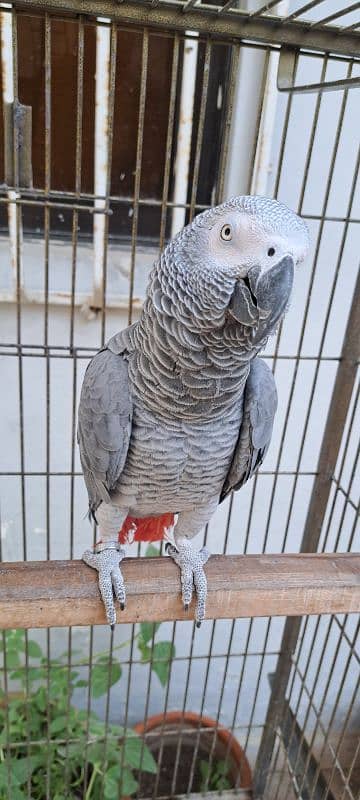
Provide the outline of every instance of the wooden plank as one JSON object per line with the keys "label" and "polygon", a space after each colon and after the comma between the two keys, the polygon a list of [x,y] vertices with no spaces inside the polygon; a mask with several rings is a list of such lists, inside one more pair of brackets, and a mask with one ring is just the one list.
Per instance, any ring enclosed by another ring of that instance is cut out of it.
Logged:
{"label": "wooden plank", "polygon": [[[213,556],[206,566],[209,590],[207,612],[208,618],[225,618],[360,612],[360,554],[309,554],[283,555]],[[97,586],[97,573],[80,561],[7,562],[0,565],[0,628],[23,628],[99,624],[105,624],[105,617]],[[179,620],[192,619],[194,603],[187,614],[181,605],[179,570],[169,557],[157,558],[129,558],[123,562],[122,567],[127,589],[127,605],[124,612],[118,611],[118,620],[122,622]]]}

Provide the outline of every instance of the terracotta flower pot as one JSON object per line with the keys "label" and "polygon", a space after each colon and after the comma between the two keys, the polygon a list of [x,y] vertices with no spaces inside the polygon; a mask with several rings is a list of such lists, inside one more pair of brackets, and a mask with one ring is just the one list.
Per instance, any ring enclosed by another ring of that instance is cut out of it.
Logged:
{"label": "terracotta flower pot", "polygon": [[[227,758],[229,769],[228,777],[231,783],[239,788],[251,788],[252,782],[252,775],[249,763],[244,752],[239,743],[228,729],[216,723],[214,719],[191,712],[172,711],[150,717],[147,721],[136,725],[135,730],[140,736],[145,736],[146,744],[155,754],[159,749],[161,740],[170,744],[173,743],[173,749],[165,753],[165,744],[163,748],[162,764],[167,761],[168,773],[168,780],[171,776],[175,762],[174,755],[174,750],[177,746],[180,736],[182,744],[187,742],[188,756],[192,762],[192,755],[195,747],[199,747],[199,736],[197,732],[201,730],[198,758],[204,758],[212,752],[212,763]],[[190,770],[183,765],[186,760],[183,756],[179,759],[179,769],[185,769],[185,776],[186,790],[190,775]],[[182,793],[180,788],[176,787],[176,793]],[[214,734],[217,738],[214,746]],[[158,729],[158,736],[154,735]],[[191,791],[196,791],[195,786]],[[146,735],[152,732],[151,736]]]}

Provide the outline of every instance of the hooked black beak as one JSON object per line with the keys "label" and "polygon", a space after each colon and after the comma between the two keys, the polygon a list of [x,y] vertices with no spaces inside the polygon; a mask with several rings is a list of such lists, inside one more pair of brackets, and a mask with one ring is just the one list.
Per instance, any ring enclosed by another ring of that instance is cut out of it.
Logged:
{"label": "hooked black beak", "polygon": [[288,304],[292,288],[294,275],[294,262],[291,256],[286,256],[264,273],[257,267],[252,268],[246,277],[237,281],[228,307],[229,313],[236,321],[246,326],[259,327],[259,334],[255,334],[257,339],[270,334],[285,311]]}
{"label": "hooked black beak", "polygon": [[258,304],[257,302],[257,298],[254,292],[255,292],[256,288],[256,280],[254,283],[254,279],[249,278],[253,277],[248,274],[244,279],[243,277],[243,281],[249,292],[251,297],[251,301],[256,308]]}
{"label": "hooked black beak", "polygon": [[259,317],[257,295],[257,284],[260,274],[260,267],[250,269],[245,278],[239,279],[235,285],[234,291],[228,307],[229,313],[236,321],[249,326],[253,326],[257,324]]}

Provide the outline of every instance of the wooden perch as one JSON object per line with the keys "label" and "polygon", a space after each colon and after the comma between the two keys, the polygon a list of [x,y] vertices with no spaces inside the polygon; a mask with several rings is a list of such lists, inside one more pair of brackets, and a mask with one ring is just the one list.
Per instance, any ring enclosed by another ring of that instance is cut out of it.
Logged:
{"label": "wooden perch", "polygon": [[[281,555],[213,556],[206,566],[209,590],[207,608],[207,618],[259,617],[275,615],[294,616],[327,613],[360,612],[360,554],[307,554],[293,555]],[[97,586],[97,573],[80,561],[0,563],[0,628],[29,628],[76,625],[105,624],[105,617]],[[127,589],[127,605],[124,612],[118,611],[118,621],[126,623],[141,621],[192,620],[194,613],[194,606],[186,613],[181,604],[179,570],[170,558],[128,558],[121,564]]]}

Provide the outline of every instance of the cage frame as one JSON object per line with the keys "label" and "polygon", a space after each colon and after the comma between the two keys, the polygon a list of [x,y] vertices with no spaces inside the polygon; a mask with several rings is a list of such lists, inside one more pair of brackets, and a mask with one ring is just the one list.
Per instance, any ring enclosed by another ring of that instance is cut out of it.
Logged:
{"label": "cage frame", "polygon": [[[117,3],[113,0],[92,0],[88,3],[85,14],[82,0],[14,0],[13,9],[34,11],[79,16],[84,20],[98,16],[112,20],[111,35],[112,44],[110,76],[110,92],[114,91],[114,44],[117,24],[133,25],[148,30],[169,28],[183,33],[190,29],[202,34],[208,42],[216,36],[232,44],[234,51],[242,41],[259,43],[277,51],[274,41],[278,36],[275,32],[279,25],[279,19],[260,13],[251,15],[231,9],[231,2],[215,13],[213,7],[204,5],[200,9],[195,2],[160,2],[151,5],[126,3]],[[358,279],[354,294],[333,390],[302,541],[301,552],[316,552],[330,492],[334,479],[334,471],[340,450],[343,430],[350,407],[354,389],[360,352],[360,284]],[[286,693],[294,654],[300,634],[301,620],[296,617],[287,619],[272,687],[272,694],[257,762],[254,800],[260,800],[264,795],[279,726],[287,702]],[[331,28],[325,24],[312,27],[296,19],[281,22],[281,43],[300,52],[326,54],[340,58],[352,65],[359,54],[360,35],[354,30]],[[9,192],[21,192],[21,199],[10,194],[3,201],[15,207],[15,217],[26,195],[24,188],[19,186],[19,172],[18,153],[14,136],[13,147],[13,186],[8,187]],[[144,38],[140,106],[140,129],[143,123],[146,83],[147,33]],[[61,197],[52,197],[48,181],[39,202],[46,210],[48,230],[51,203],[61,205]],[[108,172],[106,198],[89,198],[89,209],[92,213],[91,200],[105,201],[96,211],[104,217],[105,230],[109,211],[109,176]],[[130,322],[133,293],[134,258],[137,228],[135,215],[132,238],[132,265],[129,304],[129,318]],[[133,202],[139,208],[140,177],[135,186]],[[105,288],[103,282],[97,301],[100,308],[104,307]],[[46,51],[50,54],[49,17],[46,19]],[[48,133],[46,140],[47,175],[49,176],[50,142]],[[137,164],[141,164],[142,135],[140,130],[137,153]],[[44,356],[49,362],[50,354],[47,340],[44,344]],[[74,195],[73,212],[84,211],[84,206],[77,207]],[[21,360],[23,346],[19,340],[16,350]],[[222,160],[226,160],[227,141],[225,136]],[[193,196],[190,206],[193,213],[196,200]],[[16,302],[21,305],[20,291]],[[49,75],[46,88],[49,93]],[[21,245],[17,237],[17,249]],[[17,286],[21,282],[17,274]],[[106,255],[104,251],[103,257],[105,265]]]}

